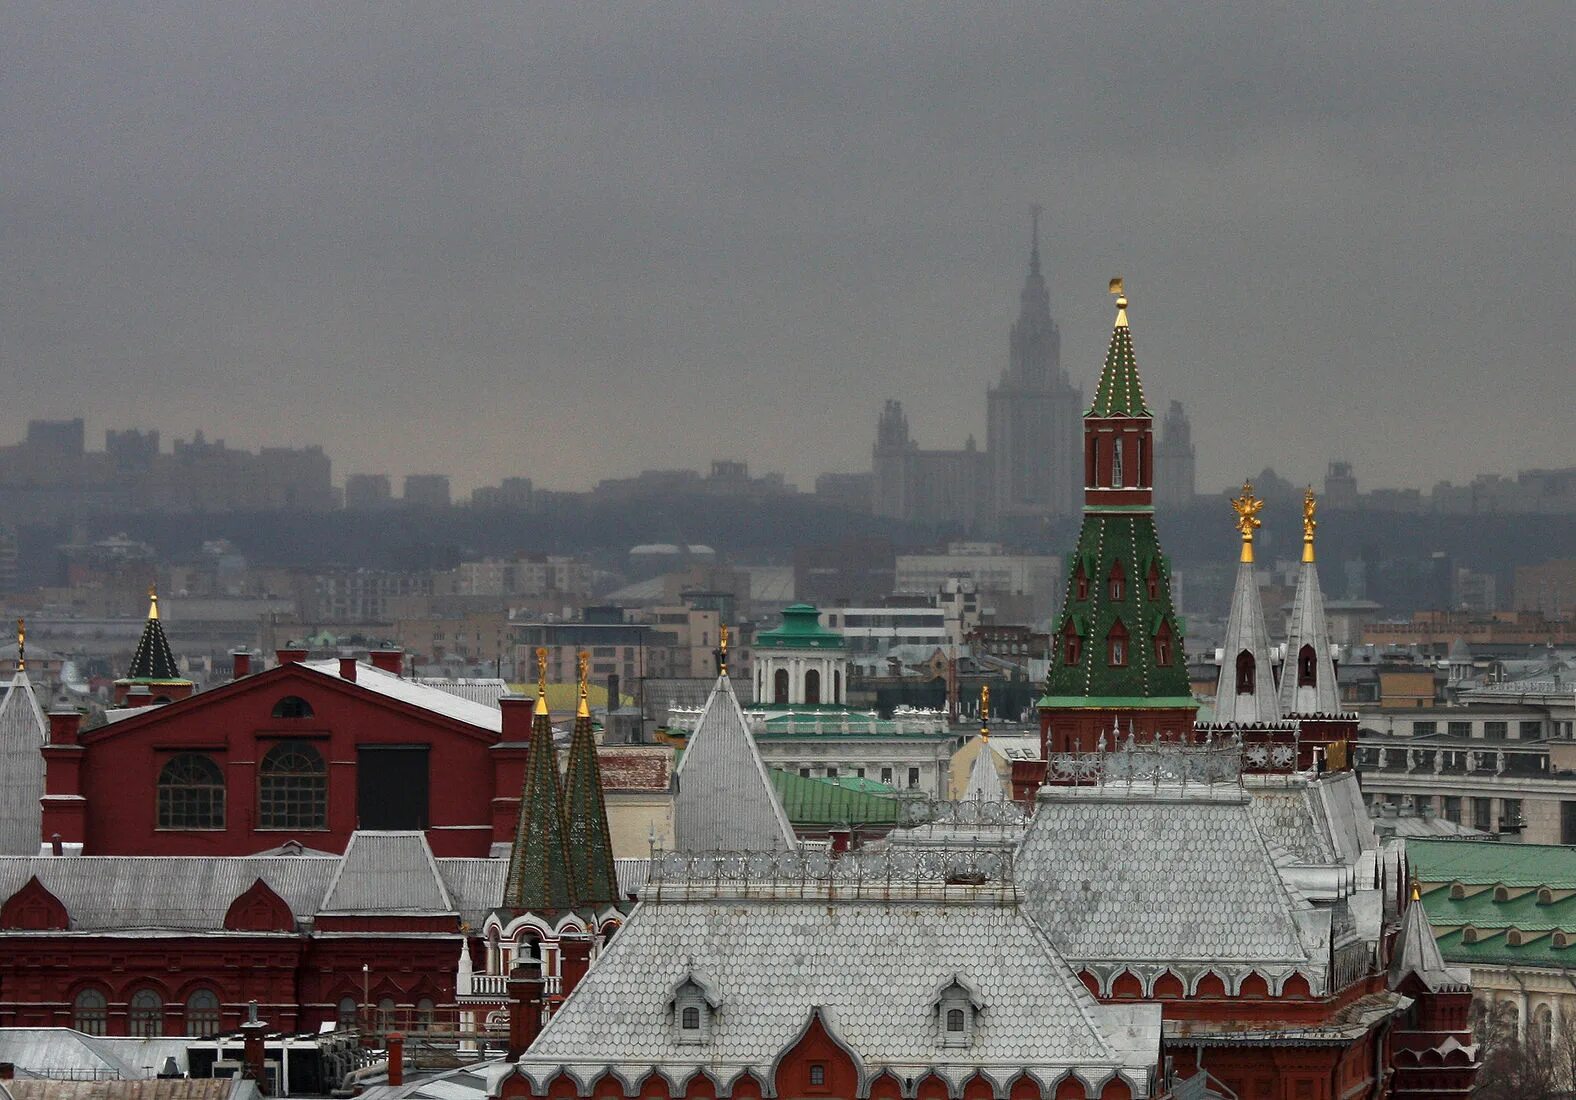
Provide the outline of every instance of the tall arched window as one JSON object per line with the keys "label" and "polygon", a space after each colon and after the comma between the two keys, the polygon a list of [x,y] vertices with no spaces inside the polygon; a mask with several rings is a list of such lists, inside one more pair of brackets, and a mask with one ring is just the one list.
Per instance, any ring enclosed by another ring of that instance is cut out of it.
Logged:
{"label": "tall arched window", "polygon": [[1070,667],[1079,665],[1081,658],[1081,639],[1074,624],[1069,620],[1063,635],[1063,644],[1064,664]]}
{"label": "tall arched window", "polygon": [[180,753],[170,759],[161,770],[157,786],[157,827],[161,829],[223,829],[225,825],[225,787],[223,774],[212,758],[200,753]]}
{"label": "tall arched window", "polygon": [[1125,572],[1119,560],[1113,563],[1108,583],[1110,601],[1120,601],[1125,599]]}
{"label": "tall arched window", "polygon": [[272,711],[273,718],[310,718],[314,716],[314,711],[307,701],[297,696],[287,696],[280,699],[275,705]]}
{"label": "tall arched window", "polygon": [[263,760],[259,780],[259,827],[265,829],[326,829],[327,774],[323,758],[311,744],[287,740],[270,749]]}
{"label": "tall arched window", "polygon": [[1098,469],[1098,444],[1096,438],[1090,437],[1087,442],[1086,455],[1086,487],[1095,487],[1097,483]]}
{"label": "tall arched window", "polygon": [[132,995],[128,1005],[128,1035],[142,1037],[158,1037],[163,1035],[163,1019],[164,1005],[158,993],[150,989],[141,989]]}
{"label": "tall arched window", "polygon": [[1123,463],[1124,449],[1123,440],[1119,437],[1114,440],[1113,448],[1112,473],[1111,484],[1113,488],[1123,488]]}
{"label": "tall arched window", "polygon": [[842,702],[842,683],[840,670],[833,670],[833,693],[831,703],[840,705]]}
{"label": "tall arched window", "polygon": [[1154,639],[1156,664],[1159,667],[1169,667],[1172,663],[1172,641],[1169,623],[1163,622]]}
{"label": "tall arched window", "polygon": [[1236,660],[1236,695],[1251,695],[1255,693],[1256,687],[1256,667],[1253,655],[1247,649],[1238,653]]}
{"label": "tall arched window", "polygon": [[1146,585],[1149,600],[1158,600],[1160,596],[1160,583],[1161,577],[1158,564],[1152,560],[1146,575]]}
{"label": "tall arched window", "polygon": [[107,1030],[107,1002],[104,992],[95,988],[86,988],[76,994],[73,1004],[73,1028],[85,1034],[99,1036],[105,1035]]}
{"label": "tall arched window", "polygon": [[820,674],[818,670],[811,669],[805,673],[804,686],[804,703],[811,705],[820,704]]}
{"label": "tall arched window", "polygon": [[337,1025],[342,1030],[349,1030],[358,1027],[359,1007],[358,1002],[352,996],[346,996],[339,1000],[337,1008]]}
{"label": "tall arched window", "polygon": [[376,1023],[379,1031],[388,1031],[394,1029],[397,1009],[395,1001],[390,997],[383,997],[378,1001],[376,1009]]}
{"label": "tall arched window", "polygon": [[218,997],[212,990],[200,989],[191,994],[186,1001],[185,1014],[185,1035],[193,1037],[208,1037],[218,1034],[221,1029],[220,1004]]}
{"label": "tall arched window", "polygon": [[435,1003],[431,998],[423,997],[417,1001],[415,1011],[417,1025],[423,1029],[430,1030],[434,1027],[435,1019]]}
{"label": "tall arched window", "polygon": [[1088,576],[1081,561],[1077,565],[1075,576],[1075,598],[1080,601],[1087,600],[1089,596],[1089,585]]}
{"label": "tall arched window", "polygon": [[773,702],[777,704],[787,704],[789,700],[789,672],[785,669],[777,669],[774,676]]}
{"label": "tall arched window", "polygon": [[1125,667],[1128,663],[1128,650],[1127,645],[1128,635],[1125,627],[1121,621],[1117,620],[1113,624],[1107,637],[1108,655],[1108,664],[1114,667]]}
{"label": "tall arched window", "polygon": [[1316,686],[1317,674],[1316,668],[1317,664],[1315,650],[1311,645],[1305,644],[1299,651],[1297,661],[1297,683],[1299,687],[1309,687]]}

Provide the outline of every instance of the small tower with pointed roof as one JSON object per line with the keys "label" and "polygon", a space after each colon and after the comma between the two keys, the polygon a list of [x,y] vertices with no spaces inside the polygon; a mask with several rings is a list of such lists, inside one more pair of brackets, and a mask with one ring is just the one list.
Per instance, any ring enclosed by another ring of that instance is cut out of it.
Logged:
{"label": "small tower with pointed roof", "polygon": [[1114,726],[1142,740],[1158,736],[1185,737],[1192,729],[1196,712],[1183,657],[1183,625],[1172,604],[1169,563],[1160,546],[1153,509],[1153,420],[1139,377],[1127,313],[1128,302],[1121,279],[1113,279],[1117,314],[1096,394],[1084,417],[1084,498],[1082,530],[1067,569],[1068,580],[1062,610],[1056,622],[1046,695],[1039,701],[1043,753],[1093,751]]}
{"label": "small tower with pointed roof", "polygon": [[547,650],[537,649],[538,686],[518,820],[501,909],[515,916],[523,913],[556,914],[573,909],[577,903],[569,857],[566,832],[563,788],[558,766],[550,714],[547,703]]}
{"label": "small tower with pointed roof", "polygon": [[995,755],[990,746],[989,712],[990,704],[990,689],[988,683],[980,688],[980,713],[981,723],[976,756],[960,801],[997,802],[1006,801],[1008,796],[995,765]]}
{"label": "small tower with pointed roof", "polygon": [[1342,710],[1321,587],[1315,559],[1316,500],[1311,486],[1305,493],[1303,508],[1303,552],[1290,622],[1288,626],[1286,660],[1281,679],[1280,699],[1283,712],[1289,715],[1334,715]]}
{"label": "small tower with pointed roof", "polygon": [[148,591],[149,609],[145,625],[126,676],[115,681],[113,699],[116,707],[138,707],[158,703],[171,702],[191,696],[195,687],[194,683],[181,675],[162,625],[157,588],[151,584]]}
{"label": "small tower with pointed roof", "polygon": [[1231,500],[1241,541],[1238,571],[1228,618],[1217,687],[1214,718],[1215,723],[1248,725],[1279,722],[1281,717],[1267,629],[1254,565],[1254,533],[1261,524],[1258,515],[1264,503],[1254,495],[1251,483],[1245,481],[1240,496]]}
{"label": "small tower with pointed roof", "polygon": [[26,636],[24,620],[17,619],[17,668],[0,703],[0,855],[32,856],[38,854],[42,835],[41,799],[45,789],[45,763],[41,750],[48,740],[48,725],[26,671]]}
{"label": "small tower with pointed roof", "polygon": [[598,910],[617,905],[620,899],[589,703],[588,676],[588,653],[578,654],[579,691],[577,709],[565,777],[565,830],[573,889],[578,905]]}
{"label": "small tower with pointed roof", "polygon": [[1388,978],[1389,989],[1413,1000],[1404,1018],[1395,1022],[1392,1038],[1395,1095],[1469,1096],[1481,1067],[1480,1050],[1472,1036],[1470,1015],[1472,995],[1470,970],[1446,966],[1415,881],[1392,946]]}

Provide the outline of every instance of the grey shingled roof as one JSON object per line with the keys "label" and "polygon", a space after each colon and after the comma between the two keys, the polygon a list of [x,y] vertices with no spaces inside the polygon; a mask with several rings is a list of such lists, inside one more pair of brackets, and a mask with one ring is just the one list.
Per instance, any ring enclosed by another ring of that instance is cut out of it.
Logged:
{"label": "grey shingled roof", "polygon": [[[1284,714],[1334,714],[1342,711],[1326,620],[1323,596],[1315,562],[1303,562],[1301,566],[1291,616],[1288,624],[1286,658],[1280,685],[1280,706]],[[1305,644],[1312,644],[1316,654],[1315,685],[1308,687],[1298,687],[1297,655]]]}
{"label": "grey shingled roof", "polygon": [[507,858],[443,858],[435,861],[444,885],[456,911],[462,920],[474,929],[480,929],[489,913],[501,904],[509,866]]}
{"label": "grey shingled roof", "polygon": [[961,801],[1004,802],[1008,797],[995,764],[995,754],[986,739],[979,747]]}
{"label": "grey shingled roof", "polygon": [[1447,967],[1422,903],[1414,898],[1406,908],[1394,946],[1388,977],[1390,989],[1397,989],[1408,976],[1416,976],[1429,990],[1438,991],[1454,988],[1464,988],[1470,986],[1470,971]]}
{"label": "grey shingled roof", "polygon": [[[1228,618],[1214,709],[1214,722],[1247,724],[1279,721],[1281,716],[1261,598],[1252,562],[1241,562],[1239,566]],[[1236,691],[1236,665],[1239,653],[1245,649],[1252,654],[1255,661],[1255,692],[1239,696]]]}
{"label": "grey shingled roof", "polygon": [[1068,959],[1081,961],[1294,963],[1308,960],[1293,912],[1310,906],[1291,895],[1253,821],[1248,795],[1236,788],[1180,788],[1139,784],[1092,788],[1042,787],[1037,809],[1018,855],[1015,877],[1026,908]]}
{"label": "grey shingled roof", "polygon": [[422,832],[360,831],[353,833],[343,857],[318,910],[325,913],[406,913],[447,914],[457,912]]}
{"label": "grey shingled roof", "polygon": [[[728,1085],[747,1067],[769,1083],[773,1059],[794,1043],[818,1007],[829,1030],[859,1056],[868,1079],[889,1066],[916,1078],[931,1066],[957,1081],[982,1068],[1003,1084],[1025,1067],[1051,1082],[1075,1066],[1098,1080],[1125,1061],[1104,1034],[1119,1023],[1099,1006],[1017,906],[956,899],[946,902],[831,899],[823,895],[798,899],[721,899],[641,905],[519,1063],[524,1072],[545,1078],[566,1065],[590,1079],[609,1066],[634,1081],[655,1066],[681,1081],[703,1066]],[[693,975],[718,999],[709,1041],[694,1046],[677,1042],[670,1012],[672,992]],[[960,1049],[942,1046],[934,1005],[939,992],[956,978],[976,992],[982,1005],[972,1043]]]}
{"label": "grey shingled roof", "polygon": [[677,788],[674,803],[675,845],[678,850],[787,850],[797,845],[792,827],[775,792],[728,677],[719,675],[675,773]]}
{"label": "grey shingled roof", "polygon": [[25,672],[18,669],[0,705],[0,855],[36,855],[39,850],[42,829],[40,800],[44,789],[44,762],[40,749],[47,740],[47,722]]}

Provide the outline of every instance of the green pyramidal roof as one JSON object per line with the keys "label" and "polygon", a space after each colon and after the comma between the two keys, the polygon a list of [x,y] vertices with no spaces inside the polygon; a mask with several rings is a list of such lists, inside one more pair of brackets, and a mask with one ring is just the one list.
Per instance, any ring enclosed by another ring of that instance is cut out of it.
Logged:
{"label": "green pyramidal roof", "polygon": [[535,715],[527,757],[516,834],[512,848],[503,906],[517,913],[527,912],[544,913],[573,909],[576,901],[569,869],[561,780],[558,770],[550,716],[542,711]]}
{"label": "green pyramidal roof", "polygon": [[1142,384],[1138,373],[1130,330],[1127,324],[1124,307],[1118,317],[1092,405],[1084,415],[1102,417],[1114,416],[1147,417],[1153,416],[1145,401]]}
{"label": "green pyramidal roof", "polygon": [[574,892],[580,905],[601,908],[618,903],[619,895],[592,722],[588,713],[576,718],[565,777],[566,837]]}
{"label": "green pyramidal roof", "polygon": [[134,654],[126,679],[162,682],[185,680],[178,668],[160,621],[155,612],[151,612]]}
{"label": "green pyramidal roof", "polygon": [[820,623],[818,609],[812,605],[801,603],[783,609],[783,622],[778,628],[755,635],[755,648],[798,648],[839,649],[844,647],[844,639],[841,634],[824,628]]}

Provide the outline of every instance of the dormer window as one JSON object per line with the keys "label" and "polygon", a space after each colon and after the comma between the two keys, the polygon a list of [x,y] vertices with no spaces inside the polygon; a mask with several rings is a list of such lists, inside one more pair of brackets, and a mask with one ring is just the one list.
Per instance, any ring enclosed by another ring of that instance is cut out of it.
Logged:
{"label": "dormer window", "polygon": [[711,1040],[712,1024],[720,1003],[705,980],[692,972],[672,989],[669,1002],[676,1041],[682,1044],[698,1045],[707,1043]]}
{"label": "dormer window", "polygon": [[1075,583],[1076,599],[1081,601],[1089,599],[1089,589],[1088,576],[1081,561],[1077,567],[1075,575]]}
{"label": "dormer window", "polygon": [[1119,561],[1113,564],[1108,584],[1110,601],[1122,601],[1125,597],[1125,574]]}
{"label": "dormer window", "polygon": [[1107,637],[1107,650],[1108,664],[1112,667],[1125,667],[1128,663],[1128,632],[1118,619],[1112,626]]}
{"label": "dormer window", "polygon": [[1160,589],[1161,575],[1157,564],[1151,560],[1146,577],[1146,586],[1148,598],[1153,601],[1160,600]]}
{"label": "dormer window", "polygon": [[982,1010],[982,1003],[973,989],[960,978],[953,978],[939,990],[933,1005],[937,1019],[939,1043],[945,1047],[965,1047],[971,1045],[978,1013]]}
{"label": "dormer window", "polygon": [[1170,667],[1172,663],[1172,642],[1169,623],[1163,623],[1155,635],[1154,644],[1156,665],[1160,667]]}

